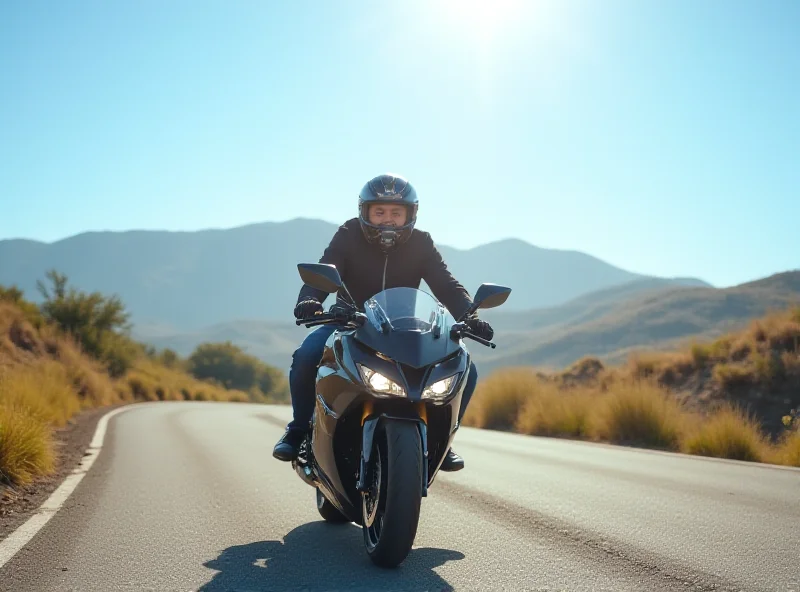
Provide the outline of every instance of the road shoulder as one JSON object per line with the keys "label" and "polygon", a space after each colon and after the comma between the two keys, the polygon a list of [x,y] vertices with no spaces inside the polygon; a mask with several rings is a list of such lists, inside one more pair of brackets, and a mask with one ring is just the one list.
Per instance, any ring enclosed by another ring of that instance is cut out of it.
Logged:
{"label": "road shoulder", "polygon": [[0,542],[4,539],[34,514],[41,505],[61,484],[64,480],[76,467],[86,453],[92,439],[99,420],[107,413],[125,404],[86,410],[76,415],[64,427],[54,431],[54,439],[57,458],[56,470],[49,476],[35,481],[27,486],[16,488],[7,487],[0,490]]}

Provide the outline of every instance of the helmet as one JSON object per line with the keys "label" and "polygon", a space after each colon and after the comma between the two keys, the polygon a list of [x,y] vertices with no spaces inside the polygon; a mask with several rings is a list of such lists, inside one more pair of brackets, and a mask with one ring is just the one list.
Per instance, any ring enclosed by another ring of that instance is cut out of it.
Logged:
{"label": "helmet", "polygon": [[[418,206],[418,201],[415,189],[406,179],[392,174],[383,174],[372,179],[365,184],[359,195],[359,221],[366,240],[371,243],[378,243],[381,249],[387,251],[407,241],[413,230],[416,221]],[[370,223],[368,211],[371,204],[379,204],[406,205],[407,215],[406,225],[400,227],[375,225]]]}

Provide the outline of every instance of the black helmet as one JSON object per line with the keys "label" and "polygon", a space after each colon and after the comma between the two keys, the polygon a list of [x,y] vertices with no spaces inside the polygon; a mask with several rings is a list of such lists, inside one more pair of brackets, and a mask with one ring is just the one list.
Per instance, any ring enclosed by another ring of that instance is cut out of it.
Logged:
{"label": "black helmet", "polygon": [[[382,249],[387,251],[407,241],[411,234],[416,222],[418,203],[416,192],[412,185],[404,178],[390,174],[383,174],[372,179],[365,184],[359,195],[359,219],[362,230],[368,242],[373,243],[378,243]],[[407,220],[405,225],[400,227],[386,226],[379,226],[369,223],[368,206],[379,203],[406,206],[407,214]]]}

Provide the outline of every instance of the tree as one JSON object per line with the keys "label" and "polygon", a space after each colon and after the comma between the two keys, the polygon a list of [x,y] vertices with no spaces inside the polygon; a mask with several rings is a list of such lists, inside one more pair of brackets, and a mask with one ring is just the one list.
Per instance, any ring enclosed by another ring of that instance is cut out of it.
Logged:
{"label": "tree", "polygon": [[55,324],[63,331],[73,336],[80,344],[84,352],[104,362],[112,376],[117,377],[125,373],[132,363],[137,351],[137,346],[128,336],[130,328],[128,312],[118,296],[105,296],[98,292],[86,293],[67,287],[68,280],[66,275],[50,269],[45,276],[53,283],[49,290],[42,281],[37,281],[37,288],[45,299],[39,309],[46,320]]}
{"label": "tree", "polygon": [[222,343],[205,343],[198,345],[188,359],[188,369],[192,375],[201,380],[211,379],[218,382],[226,388],[240,390],[252,393],[255,389],[265,396],[274,395],[284,396],[282,391],[284,379],[280,371],[266,364],[257,358],[245,352],[239,347],[227,341]]}

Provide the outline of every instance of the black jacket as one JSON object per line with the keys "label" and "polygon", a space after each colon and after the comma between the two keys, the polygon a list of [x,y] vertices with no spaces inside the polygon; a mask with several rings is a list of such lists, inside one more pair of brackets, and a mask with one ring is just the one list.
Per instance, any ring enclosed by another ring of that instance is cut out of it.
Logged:
{"label": "black jacket", "polygon": [[[384,289],[399,287],[419,288],[422,279],[426,282],[437,299],[444,304],[457,320],[473,303],[468,291],[451,275],[429,233],[414,229],[407,241],[386,254],[376,245],[367,242],[361,229],[358,218],[352,218],[340,226],[319,262],[335,265],[344,283],[360,309],[365,301]],[[311,297],[323,303],[328,294],[304,284],[298,296],[298,303]],[[336,300],[344,300],[342,290]]]}

